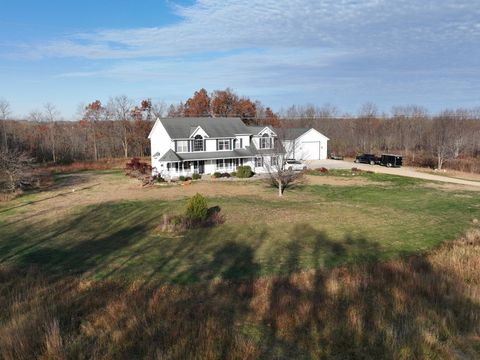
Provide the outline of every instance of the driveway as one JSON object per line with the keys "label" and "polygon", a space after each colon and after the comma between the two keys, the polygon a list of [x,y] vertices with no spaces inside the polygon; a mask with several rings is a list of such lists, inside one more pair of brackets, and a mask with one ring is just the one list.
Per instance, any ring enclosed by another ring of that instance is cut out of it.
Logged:
{"label": "driveway", "polygon": [[475,181],[467,180],[438,175],[430,174],[420,171],[410,167],[393,168],[389,168],[377,165],[357,164],[353,162],[327,159],[328,160],[317,160],[307,161],[307,166],[312,169],[323,167],[330,169],[350,169],[354,167],[362,170],[401,176],[417,178],[426,180],[471,186],[480,188],[480,181]]}

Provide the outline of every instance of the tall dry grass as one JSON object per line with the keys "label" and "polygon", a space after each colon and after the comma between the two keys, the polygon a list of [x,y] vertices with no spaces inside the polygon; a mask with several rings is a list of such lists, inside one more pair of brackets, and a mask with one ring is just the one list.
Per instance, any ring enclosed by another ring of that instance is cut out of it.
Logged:
{"label": "tall dry grass", "polygon": [[294,274],[288,277],[268,277],[242,281],[214,281],[188,286],[165,285],[158,287],[148,286],[141,282],[88,281],[71,277],[54,277],[36,269],[26,271],[4,268],[0,270],[0,357],[4,359],[52,359],[75,358],[129,359],[138,358],[166,359],[189,358],[203,359],[306,358],[396,358],[400,359],[443,358],[479,358],[480,351],[480,231],[472,231],[463,238],[431,253],[388,262],[362,265]]}

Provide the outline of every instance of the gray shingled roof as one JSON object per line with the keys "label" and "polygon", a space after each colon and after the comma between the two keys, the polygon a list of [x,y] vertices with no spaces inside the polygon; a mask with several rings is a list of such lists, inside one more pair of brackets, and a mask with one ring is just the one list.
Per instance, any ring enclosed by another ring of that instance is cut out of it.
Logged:
{"label": "gray shingled roof", "polygon": [[158,160],[163,161],[172,161],[174,162],[183,160],[178,156],[178,155],[176,152],[171,149],[170,149]]}
{"label": "gray shingled roof", "polygon": [[247,126],[248,130],[249,128],[249,133],[253,135],[256,135],[266,127],[270,128],[273,132],[273,130],[271,126]]}
{"label": "gray shingled roof", "polygon": [[255,155],[248,147],[245,149],[237,149],[229,151],[202,152],[183,153],[179,154],[170,149],[158,161],[165,161],[174,162],[185,161],[200,160],[234,158],[251,157]]}
{"label": "gray shingled roof", "polygon": [[278,135],[281,138],[285,140],[292,140],[296,139],[311,129],[309,128],[278,128],[274,130]]}
{"label": "gray shingled roof", "polygon": [[204,118],[189,117],[187,118],[165,118],[159,119],[172,139],[178,139],[189,138],[193,131],[199,126],[207,133],[210,138],[225,137],[231,137],[236,134],[249,134],[250,132],[247,127],[240,118],[229,117],[227,118]]}

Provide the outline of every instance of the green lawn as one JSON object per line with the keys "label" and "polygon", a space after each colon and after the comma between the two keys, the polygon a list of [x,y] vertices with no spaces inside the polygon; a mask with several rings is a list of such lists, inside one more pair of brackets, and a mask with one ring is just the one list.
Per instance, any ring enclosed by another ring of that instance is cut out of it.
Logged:
{"label": "green lawn", "polygon": [[[461,191],[445,191],[423,186],[423,181],[381,174],[365,173],[353,176],[347,172],[338,172],[326,176],[354,177],[359,175],[372,183],[362,186],[337,186],[327,185],[305,186],[287,191],[285,199],[277,199],[275,190],[265,190],[262,184],[258,185],[260,191],[271,192],[271,199],[259,198],[253,194],[249,196],[207,198],[210,206],[219,206],[226,217],[225,224],[209,229],[202,229],[176,235],[161,233],[156,229],[164,213],[180,213],[185,205],[185,199],[171,200],[127,201],[110,202],[74,207],[74,213],[65,218],[30,217],[27,208],[8,210],[0,207],[0,263],[23,267],[38,266],[54,275],[75,274],[94,279],[111,278],[141,279],[152,282],[188,283],[216,278],[241,278],[267,274],[283,274],[305,269],[365,261],[382,260],[431,248],[447,240],[454,240],[471,226],[473,218],[480,218],[480,204],[477,193]],[[28,197],[15,200],[16,204],[34,200]]]}

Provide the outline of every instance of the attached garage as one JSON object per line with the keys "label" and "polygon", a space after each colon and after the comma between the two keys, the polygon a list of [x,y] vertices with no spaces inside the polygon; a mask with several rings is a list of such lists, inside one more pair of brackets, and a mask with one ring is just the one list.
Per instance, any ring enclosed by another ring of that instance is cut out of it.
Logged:
{"label": "attached garage", "polygon": [[299,160],[312,160],[327,159],[327,149],[329,138],[312,128],[308,129],[291,128],[287,129],[282,129],[278,132],[280,137],[284,139],[282,141],[286,151],[287,151],[287,157]]}

